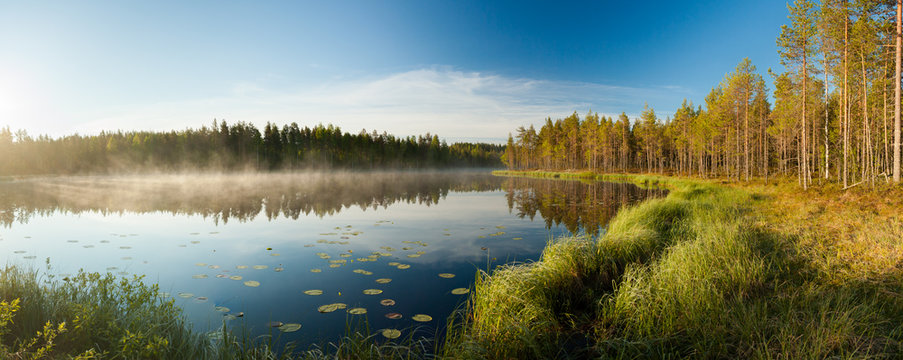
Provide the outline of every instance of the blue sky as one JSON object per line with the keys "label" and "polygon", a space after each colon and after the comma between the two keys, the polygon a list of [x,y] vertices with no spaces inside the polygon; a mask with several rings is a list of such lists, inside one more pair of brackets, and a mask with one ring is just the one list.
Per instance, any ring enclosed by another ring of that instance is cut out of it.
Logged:
{"label": "blue sky", "polygon": [[304,127],[328,122],[355,133],[363,128],[405,135],[433,132],[452,141],[464,139],[498,141],[519,125],[540,124],[546,116],[563,117],[574,111],[584,114],[591,109],[605,115],[638,114],[646,101],[663,117],[673,113],[684,97],[696,103],[745,57],[749,57],[763,75],[768,67],[781,71],[774,41],[787,14],[785,1],[609,1],[565,2],[539,1],[153,1],[0,1],[0,125],[53,136],[116,129],[168,130],[207,125],[215,118],[259,124],[297,122]]}

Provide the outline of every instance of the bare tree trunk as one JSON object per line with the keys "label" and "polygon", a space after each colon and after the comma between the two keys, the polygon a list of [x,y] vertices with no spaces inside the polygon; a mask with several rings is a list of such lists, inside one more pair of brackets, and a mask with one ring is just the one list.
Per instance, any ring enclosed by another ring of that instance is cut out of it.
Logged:
{"label": "bare tree trunk", "polygon": [[829,164],[829,136],[828,131],[829,115],[828,108],[829,110],[828,97],[828,54],[826,50],[824,53],[824,72],[825,80],[824,84],[825,96],[825,107],[824,130],[824,142],[825,146],[824,157],[824,176],[825,180],[829,180],[829,172],[830,168]]}
{"label": "bare tree trunk", "polygon": [[901,24],[901,19],[903,19],[903,0],[896,0],[896,24],[895,47],[896,52],[894,89],[895,93],[894,108],[894,140],[893,149],[894,153],[893,168],[893,179],[894,183],[900,183],[900,163],[901,111],[901,48],[903,48],[901,44],[901,28],[903,28]]}
{"label": "bare tree trunk", "polygon": [[802,115],[801,144],[800,149],[802,158],[799,160],[801,164],[801,170],[800,168],[802,184],[804,190],[808,188],[809,168],[808,170],[807,127],[807,121],[806,117],[807,113],[807,84],[808,80],[807,57],[804,51],[803,58],[803,66],[802,70],[803,74],[802,101]]}
{"label": "bare tree trunk", "polygon": [[848,89],[848,28],[849,18],[846,12],[846,2],[844,2],[844,45],[843,68],[844,75],[843,104],[843,108],[844,112],[843,117],[843,168],[843,180],[844,188],[846,188],[848,184],[848,161],[849,139],[849,112]]}

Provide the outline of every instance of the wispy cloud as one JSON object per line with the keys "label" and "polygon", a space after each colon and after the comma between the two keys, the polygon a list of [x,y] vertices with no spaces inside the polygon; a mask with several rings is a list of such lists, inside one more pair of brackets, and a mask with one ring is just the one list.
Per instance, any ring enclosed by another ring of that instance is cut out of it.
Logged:
{"label": "wispy cloud", "polygon": [[687,94],[678,86],[660,86],[644,88],[614,86],[601,84],[520,78],[434,67],[392,74],[387,76],[338,81],[301,89],[276,89],[253,83],[236,83],[227,96],[148,105],[112,108],[92,115],[84,114],[75,117],[81,119],[70,124],[68,132],[92,133],[113,129],[179,129],[209,123],[214,118],[230,121],[249,121],[261,126],[268,121],[279,123],[296,122],[303,126],[332,123],[350,132],[377,130],[402,135],[410,135],[431,132],[450,139],[478,138],[488,140],[502,140],[517,126],[542,123],[546,116],[562,117],[576,111],[582,115],[591,109],[605,115],[615,115],[623,111],[630,115],[640,113],[644,103],[663,106],[658,113],[667,113]]}

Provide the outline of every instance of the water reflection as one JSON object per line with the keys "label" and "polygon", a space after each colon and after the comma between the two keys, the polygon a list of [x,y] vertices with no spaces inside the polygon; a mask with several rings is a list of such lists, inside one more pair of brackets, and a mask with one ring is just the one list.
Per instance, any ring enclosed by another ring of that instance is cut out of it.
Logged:
{"label": "water reflection", "polygon": [[629,184],[588,181],[558,180],[513,177],[506,179],[504,186],[509,209],[521,218],[528,217],[533,221],[538,212],[548,228],[562,224],[572,233],[584,232],[593,236],[597,235],[623,205],[629,205],[650,197],[660,197],[665,195],[667,190],[656,188],[642,188]]}
{"label": "water reflection", "polygon": [[351,172],[229,175],[173,175],[113,177],[76,177],[40,178],[0,183],[0,223],[7,227],[14,223],[26,223],[35,216],[45,216],[57,211],[76,215],[85,212],[96,212],[106,215],[128,213],[166,212],[175,215],[200,215],[217,223],[235,220],[242,222],[250,221],[261,215],[271,220],[281,217],[293,219],[312,214],[321,217],[334,214],[353,206],[363,209],[384,208],[398,202],[431,206],[445,198],[450,191],[463,192],[499,190],[503,180],[484,171],[467,172]]}
{"label": "water reflection", "polygon": [[260,215],[270,220],[282,217],[292,219],[312,214],[320,217],[334,215],[347,208],[378,209],[398,203],[433,205],[446,198],[449,192],[480,192],[505,190],[509,211],[520,217],[534,220],[538,213],[548,229],[561,224],[572,233],[584,232],[596,236],[623,204],[631,204],[646,198],[663,196],[667,190],[641,188],[627,184],[581,181],[538,179],[518,177],[505,178],[492,176],[483,171],[460,172],[373,172],[222,175],[164,175],[158,176],[41,178],[0,183],[0,223],[9,228],[14,223],[26,223],[35,216],[47,216],[57,211],[68,214],[94,212],[106,215],[114,214],[163,212],[175,215],[200,215],[219,223],[252,221]]}

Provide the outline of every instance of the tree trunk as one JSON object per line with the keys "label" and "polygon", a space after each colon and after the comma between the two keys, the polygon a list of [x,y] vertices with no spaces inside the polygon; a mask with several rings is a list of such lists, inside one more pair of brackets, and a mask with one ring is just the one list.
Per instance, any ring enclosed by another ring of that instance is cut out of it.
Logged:
{"label": "tree trunk", "polygon": [[893,166],[893,179],[894,183],[900,183],[900,162],[901,112],[901,46],[901,28],[903,28],[901,24],[901,18],[903,18],[903,0],[896,0],[896,24],[895,47],[896,52],[894,89],[895,93],[894,108],[894,140],[893,149],[894,153]]}

